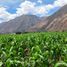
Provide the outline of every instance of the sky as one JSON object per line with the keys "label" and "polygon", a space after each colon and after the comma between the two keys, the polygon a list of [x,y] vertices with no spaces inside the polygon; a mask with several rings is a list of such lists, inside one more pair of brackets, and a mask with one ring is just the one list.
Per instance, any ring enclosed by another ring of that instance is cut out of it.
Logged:
{"label": "sky", "polygon": [[62,7],[67,4],[67,0],[0,0],[0,23],[9,21],[10,20],[15,18],[24,14],[35,15],[41,17],[45,16],[49,16],[56,12],[58,10]]}

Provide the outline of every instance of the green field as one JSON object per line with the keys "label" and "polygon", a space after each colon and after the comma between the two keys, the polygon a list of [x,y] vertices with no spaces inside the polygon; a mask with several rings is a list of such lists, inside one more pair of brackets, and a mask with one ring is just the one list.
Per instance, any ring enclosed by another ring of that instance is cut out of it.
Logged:
{"label": "green field", "polygon": [[47,33],[42,32],[40,33],[35,33],[19,34],[1,34],[0,37],[0,67],[67,67],[67,33],[65,32],[45,32]]}

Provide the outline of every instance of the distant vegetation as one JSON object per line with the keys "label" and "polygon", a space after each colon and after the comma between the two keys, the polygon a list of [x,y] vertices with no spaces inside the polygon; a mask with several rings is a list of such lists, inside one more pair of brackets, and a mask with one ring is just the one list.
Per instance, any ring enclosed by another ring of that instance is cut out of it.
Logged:
{"label": "distant vegetation", "polygon": [[35,33],[19,34],[20,35],[14,34],[3,34],[5,35],[1,34],[0,37],[0,67],[67,67],[67,33],[65,32],[58,32],[60,33],[56,32],[52,33],[53,32],[44,32],[46,33],[40,32],[42,33]]}

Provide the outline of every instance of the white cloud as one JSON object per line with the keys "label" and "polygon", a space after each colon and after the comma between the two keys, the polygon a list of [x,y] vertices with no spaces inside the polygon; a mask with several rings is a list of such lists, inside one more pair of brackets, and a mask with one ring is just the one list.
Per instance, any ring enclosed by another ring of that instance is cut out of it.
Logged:
{"label": "white cloud", "polygon": [[44,5],[40,6],[36,6],[36,3],[28,1],[24,1],[26,2],[21,3],[20,8],[17,8],[17,13],[16,11],[17,15],[27,14],[30,13],[35,15],[40,14],[40,15],[46,13],[46,10]]}
{"label": "white cloud", "polygon": [[0,21],[0,22],[3,21],[8,20],[8,16],[10,15],[6,10],[6,8],[2,7],[0,7],[0,19],[4,19]]}
{"label": "white cloud", "polygon": [[56,0],[53,5],[56,7],[61,7],[67,4],[67,0]]}
{"label": "white cloud", "polygon": [[17,8],[17,13],[16,11],[17,15],[27,14],[35,9],[35,3],[28,1],[24,1],[26,2],[22,2],[19,8]]}
{"label": "white cloud", "polygon": [[46,5],[45,6],[46,10],[49,10],[54,8],[54,6],[50,4]]}
{"label": "white cloud", "polygon": [[47,13],[45,6],[43,5],[44,6],[39,6],[35,7],[35,9],[33,13],[34,15],[38,15],[43,16]]}
{"label": "white cloud", "polygon": [[8,12],[7,12],[5,7],[0,7],[0,22],[10,21],[8,20],[15,18],[17,16],[15,14],[11,14]]}
{"label": "white cloud", "polygon": [[[17,15],[27,14],[30,13],[35,15],[39,14],[38,15],[42,16],[47,15],[45,14],[49,12],[48,11],[56,7],[61,7],[65,5],[66,3],[67,5],[67,0],[56,0],[56,2],[55,0],[53,4],[49,4],[45,5],[44,3],[44,5],[36,6],[36,3],[30,1],[26,1],[22,2],[19,8],[17,8],[17,13],[16,11]],[[42,3],[42,0],[38,0],[38,2]]]}
{"label": "white cloud", "polygon": [[39,3],[43,3],[43,1],[41,0],[36,1]]}
{"label": "white cloud", "polygon": [[53,8],[53,6],[51,4],[45,5],[36,6],[36,3],[28,1],[23,2],[21,3],[19,8],[17,8],[17,12],[16,13],[18,16],[24,14],[29,14],[30,13],[35,15],[39,14],[37,15],[44,16],[47,12],[47,11]]}
{"label": "white cloud", "polygon": [[[67,0],[56,0],[56,2],[55,0],[53,4],[49,4],[45,5],[44,3],[44,5],[40,5],[38,6],[35,2],[27,1],[22,2],[19,6],[19,8],[17,8],[17,10],[15,14],[12,14],[8,12],[7,13],[7,9],[6,11],[7,7],[0,7],[0,22],[8,21],[15,18],[15,17],[25,14],[29,14],[30,13],[34,15],[46,16],[44,15],[48,14],[48,11],[56,7],[61,7],[65,5],[66,3],[67,5]],[[43,3],[41,1],[43,0],[38,0],[38,2]],[[5,0],[5,1],[6,1],[7,0]]]}
{"label": "white cloud", "polygon": [[47,13],[47,9],[48,10],[53,7],[50,5],[43,5],[37,6],[36,3],[28,1],[23,2],[21,3],[19,8],[17,8],[17,10],[16,14],[19,16],[23,14],[29,14],[30,12],[30,14],[43,16]]}

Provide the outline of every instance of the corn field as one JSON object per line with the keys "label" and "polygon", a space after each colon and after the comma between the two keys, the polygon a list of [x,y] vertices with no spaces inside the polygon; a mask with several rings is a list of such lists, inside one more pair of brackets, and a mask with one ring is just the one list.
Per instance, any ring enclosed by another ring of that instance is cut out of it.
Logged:
{"label": "corn field", "polygon": [[42,32],[40,33],[34,33],[18,34],[1,34],[0,37],[0,67],[67,67],[67,33],[65,32]]}

